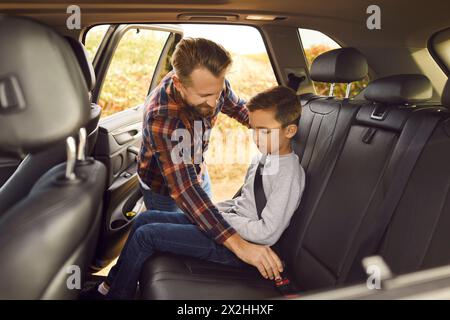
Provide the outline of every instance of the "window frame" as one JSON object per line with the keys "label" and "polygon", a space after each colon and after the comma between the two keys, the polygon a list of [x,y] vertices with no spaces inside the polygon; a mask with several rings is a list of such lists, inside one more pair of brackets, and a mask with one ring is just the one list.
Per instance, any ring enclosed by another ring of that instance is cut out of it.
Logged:
{"label": "window frame", "polygon": [[[262,40],[269,60],[270,66],[277,84],[282,84],[281,75],[276,71],[273,55],[265,35],[260,26],[242,23],[222,23],[200,22],[189,22],[167,22],[150,23],[146,22],[140,23],[123,23],[119,24],[106,22],[92,25],[83,30],[81,37],[84,45],[88,32],[93,28],[100,25],[108,25],[110,26],[104,36],[94,57],[93,64],[97,79],[97,83],[92,93],[92,103],[98,103],[109,68],[115,52],[125,32],[130,29],[137,28],[173,32],[173,28],[177,26],[181,26],[185,24],[206,25],[241,26],[253,28],[257,30]],[[154,83],[153,79],[160,65],[161,56],[167,49],[167,45],[171,38],[169,35],[158,60],[156,68],[149,85],[148,92],[150,92]]]}
{"label": "window frame", "polygon": [[[173,28],[161,26],[160,24],[142,24],[134,23],[132,24],[120,24],[112,25],[111,34],[107,39],[106,34],[96,54],[96,60],[94,66],[97,78],[97,82],[92,94],[92,102],[98,103],[109,68],[120,42],[125,34],[127,32],[131,29],[143,29],[147,30],[168,32],[169,33],[163,48],[158,59],[157,67],[171,33],[173,33]],[[153,78],[154,74],[150,76]],[[152,81],[150,81],[150,87]]]}
{"label": "window frame", "polygon": [[447,27],[432,34],[427,43],[427,48],[429,52],[433,59],[436,63],[441,69],[447,77],[448,78],[450,78],[450,59],[448,62],[444,62],[442,58],[437,52],[435,48],[435,45],[434,40],[435,40],[437,36],[441,35],[443,33],[448,33],[450,36],[450,27]]}

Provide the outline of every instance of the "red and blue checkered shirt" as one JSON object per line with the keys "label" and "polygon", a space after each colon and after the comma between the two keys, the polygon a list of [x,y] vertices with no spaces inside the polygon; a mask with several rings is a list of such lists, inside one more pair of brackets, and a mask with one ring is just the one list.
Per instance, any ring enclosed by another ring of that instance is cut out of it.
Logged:
{"label": "red and blue checkered shirt", "polygon": [[[169,72],[155,89],[148,96],[145,105],[143,128],[143,140],[138,161],[138,173],[141,180],[154,192],[164,195],[170,195],[192,222],[198,225],[200,229],[217,242],[222,243],[236,232],[224,219],[203,189],[198,179],[200,171],[200,164],[194,164],[195,153],[192,153],[192,161],[183,161],[179,163],[173,161],[171,155],[173,149],[180,141],[172,141],[172,133],[178,129],[187,129],[191,135],[191,150],[194,150],[194,121],[201,121],[203,133],[214,126],[219,112],[226,114],[248,127],[249,122],[248,110],[245,106],[245,101],[241,99],[232,91],[229,82],[225,79],[225,87],[218,101],[214,114],[210,117],[202,118],[192,112],[191,108],[183,103],[173,84],[172,77],[174,72]],[[202,143],[201,158],[208,147],[209,139],[201,139]]]}

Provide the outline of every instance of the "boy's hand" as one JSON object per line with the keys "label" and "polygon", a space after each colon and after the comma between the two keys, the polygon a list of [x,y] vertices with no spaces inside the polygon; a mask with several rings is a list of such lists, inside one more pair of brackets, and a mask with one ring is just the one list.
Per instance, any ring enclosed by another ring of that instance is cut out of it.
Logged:
{"label": "boy's hand", "polygon": [[234,253],[243,261],[251,265],[255,266],[264,278],[274,280],[280,279],[280,272],[283,272],[283,268],[282,263],[278,256],[269,246],[253,244],[241,238],[238,234],[235,234],[227,239],[223,244]]}

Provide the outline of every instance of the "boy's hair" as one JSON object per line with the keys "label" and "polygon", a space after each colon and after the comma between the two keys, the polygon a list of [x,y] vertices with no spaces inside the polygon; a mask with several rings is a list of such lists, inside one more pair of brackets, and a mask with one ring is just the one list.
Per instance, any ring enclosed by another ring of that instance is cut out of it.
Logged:
{"label": "boy's hair", "polygon": [[188,85],[190,84],[190,76],[193,70],[199,67],[205,68],[218,78],[231,64],[232,62],[231,54],[220,45],[212,41],[202,38],[183,38],[177,45],[171,58],[171,62],[176,74],[182,83]]}
{"label": "boy's hair", "polygon": [[297,125],[301,114],[301,105],[294,90],[288,87],[282,86],[276,86],[259,93],[251,98],[246,105],[249,111],[270,109],[275,109],[275,119],[282,124],[283,127],[293,124]]}

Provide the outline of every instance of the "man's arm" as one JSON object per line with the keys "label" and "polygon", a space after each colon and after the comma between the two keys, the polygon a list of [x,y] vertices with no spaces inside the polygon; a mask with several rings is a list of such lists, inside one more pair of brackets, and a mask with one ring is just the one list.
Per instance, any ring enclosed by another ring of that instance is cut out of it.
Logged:
{"label": "man's arm", "polygon": [[236,120],[245,126],[249,128],[249,112],[245,105],[245,100],[241,99],[234,93],[228,80],[225,80],[224,103],[221,112]]}
{"label": "man's arm", "polygon": [[258,270],[264,278],[276,279],[280,279],[280,273],[283,272],[283,266],[281,261],[277,254],[268,246],[254,244],[247,241],[240,237],[238,233],[236,233],[230,237],[222,244],[235,254],[239,258],[246,263],[252,265],[258,269]]}
{"label": "man's arm", "polygon": [[149,144],[152,151],[155,155],[163,176],[171,192],[171,196],[177,204],[191,219],[204,232],[217,242],[222,244],[235,254],[243,261],[256,267],[265,278],[280,278],[279,274],[283,269],[281,261],[275,253],[268,246],[264,246],[252,244],[243,239],[223,218],[216,207],[212,203],[208,196],[199,183],[197,177],[193,164],[176,163],[172,160],[171,153],[176,143],[171,140],[173,131],[180,128],[180,120],[160,117],[157,117],[150,120],[148,124],[149,135],[150,139]]}
{"label": "man's arm", "polygon": [[[172,150],[176,147],[179,142],[171,140],[173,132],[178,129],[185,130],[182,125],[180,120],[172,118],[160,117],[155,117],[149,121],[148,125],[150,141],[150,147],[155,156],[163,176],[170,190],[170,195],[178,205],[200,228],[204,232],[218,243],[222,243],[236,232],[223,218],[199,183],[194,165],[185,161],[175,161],[172,158]],[[187,150],[191,150],[190,143]]]}

